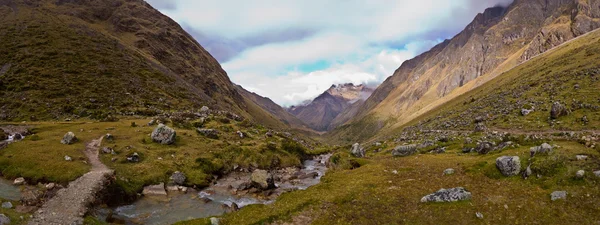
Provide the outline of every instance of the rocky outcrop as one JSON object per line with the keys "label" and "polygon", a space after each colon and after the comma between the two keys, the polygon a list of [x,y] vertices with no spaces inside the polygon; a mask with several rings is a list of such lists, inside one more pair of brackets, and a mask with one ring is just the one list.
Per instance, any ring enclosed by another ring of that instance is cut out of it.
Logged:
{"label": "rocky outcrop", "polygon": [[551,108],[550,114],[550,118],[553,119],[557,119],[563,116],[567,116],[569,114],[569,110],[563,105],[559,102],[554,102]]}
{"label": "rocky outcrop", "polygon": [[350,152],[354,157],[356,157],[360,158],[365,157],[365,151],[363,147],[358,143],[356,143],[352,145]]}
{"label": "rocky outcrop", "polygon": [[530,155],[533,156],[537,154],[549,154],[553,149],[554,148],[550,145],[546,143],[544,143],[540,146],[531,147],[530,150]]}
{"label": "rocky outcrop", "polygon": [[148,196],[167,196],[167,194],[164,183],[159,183],[161,184],[147,186],[143,188],[142,194]]}
{"label": "rocky outcrop", "polygon": [[261,189],[264,190],[276,188],[275,187],[274,179],[272,174],[265,170],[261,170],[257,169],[258,170],[254,170],[251,176],[251,181],[256,187]]}
{"label": "rocky outcrop", "polygon": [[567,197],[567,192],[565,191],[555,191],[551,193],[551,199],[552,201],[561,200],[565,200]]}
{"label": "rocky outcrop", "polygon": [[152,140],[155,142],[165,145],[169,145],[175,143],[176,139],[176,131],[173,129],[163,124],[159,124],[153,131],[151,135]]}
{"label": "rocky outcrop", "polygon": [[444,189],[440,189],[440,190],[436,192],[423,197],[420,201],[424,203],[427,202],[454,202],[459,201],[470,200],[472,196],[473,195],[462,187],[456,187],[458,188]]}
{"label": "rocky outcrop", "polygon": [[403,157],[412,155],[417,153],[417,146],[415,145],[402,145],[395,147],[392,151],[392,155],[396,157]]}
{"label": "rocky outcrop", "polygon": [[77,137],[76,136],[73,132],[67,132],[63,137],[61,141],[62,144],[66,144],[69,145],[73,144],[78,141]]}
{"label": "rocky outcrop", "polygon": [[218,139],[219,137],[219,133],[218,131],[214,129],[209,129],[199,128],[198,127],[197,132],[203,136],[213,139]]}

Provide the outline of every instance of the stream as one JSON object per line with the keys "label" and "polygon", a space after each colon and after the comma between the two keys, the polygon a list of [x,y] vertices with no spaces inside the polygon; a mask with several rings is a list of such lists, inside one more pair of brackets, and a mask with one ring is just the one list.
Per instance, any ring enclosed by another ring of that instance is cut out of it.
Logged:
{"label": "stream", "polygon": [[[155,225],[170,224],[181,221],[222,215],[227,212],[234,202],[240,208],[253,204],[272,204],[278,196],[286,192],[297,190],[302,190],[319,183],[321,178],[327,171],[326,163],[331,155],[322,155],[310,160],[304,160],[302,168],[298,169],[292,168],[280,169],[273,174],[281,179],[275,179],[276,188],[267,196],[263,194],[251,194],[246,191],[237,191],[231,188],[250,179],[250,173],[232,173],[220,179],[213,185],[200,191],[192,190],[186,193],[176,192],[169,192],[167,197],[155,196],[144,196],[129,205],[120,206],[111,208],[98,208],[93,210],[92,215],[103,221],[124,224],[146,224]],[[290,176],[290,174],[303,174],[307,176]]]}
{"label": "stream", "polygon": [[12,184],[12,182],[8,180],[1,178],[0,179],[0,199],[15,201],[19,201],[21,197],[21,193],[19,187]]}

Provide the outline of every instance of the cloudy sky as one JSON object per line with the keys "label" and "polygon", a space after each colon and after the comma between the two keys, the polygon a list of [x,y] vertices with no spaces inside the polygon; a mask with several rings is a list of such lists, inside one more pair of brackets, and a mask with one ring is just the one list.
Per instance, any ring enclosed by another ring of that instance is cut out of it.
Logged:
{"label": "cloudy sky", "polygon": [[405,61],[429,49],[436,44],[459,33],[478,13],[491,6],[509,4],[512,0],[329,0],[254,0],[250,1],[236,0],[146,0],[152,5],[178,22],[204,46],[222,65],[233,82],[241,85],[248,90],[270,98],[280,105],[289,106],[317,96],[334,84],[351,82],[378,85]]}

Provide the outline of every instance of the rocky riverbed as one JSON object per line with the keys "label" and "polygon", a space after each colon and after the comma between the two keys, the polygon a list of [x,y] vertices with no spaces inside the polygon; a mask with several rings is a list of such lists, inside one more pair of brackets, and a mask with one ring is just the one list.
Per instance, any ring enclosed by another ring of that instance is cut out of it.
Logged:
{"label": "rocky riverbed", "polygon": [[279,195],[289,191],[302,190],[319,183],[321,178],[327,171],[326,163],[331,155],[316,156],[313,160],[306,160],[301,168],[287,168],[268,172],[272,175],[275,188],[269,189],[260,189],[251,185],[252,173],[248,172],[235,172],[217,180],[214,184],[202,190],[196,190],[192,188],[178,189],[166,187],[166,195],[146,195],[131,204],[110,208],[96,208],[92,214],[101,220],[114,223],[133,224],[171,224],[178,221],[222,215],[227,212],[234,211],[251,204],[269,204],[275,201]]}

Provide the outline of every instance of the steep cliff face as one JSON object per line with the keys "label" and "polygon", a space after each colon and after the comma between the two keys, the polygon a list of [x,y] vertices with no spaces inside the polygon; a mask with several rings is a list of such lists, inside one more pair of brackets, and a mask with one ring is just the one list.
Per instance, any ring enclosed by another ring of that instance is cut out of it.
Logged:
{"label": "steep cliff face", "polygon": [[100,119],[108,114],[119,115],[150,115],[171,111],[194,110],[206,105],[212,108],[233,111],[245,117],[276,126],[285,126],[278,120],[273,120],[270,114],[239,93],[217,61],[198,43],[174,21],[153,8],[143,0],[108,0],[102,1],[78,0],[0,0],[0,71],[0,120],[36,120],[87,117]]}
{"label": "steep cliff face", "polygon": [[[333,135],[348,137],[354,136],[358,139],[368,138],[369,134],[353,133],[361,129],[347,129],[369,121],[380,124],[378,130],[399,126],[449,100],[488,81],[511,68],[565,42],[600,27],[600,0],[517,0],[507,7],[493,7],[480,14],[462,31],[450,40],[446,40],[427,52],[403,63],[400,68],[379,87],[374,93],[360,108],[346,126],[334,132]],[[366,132],[373,134],[372,129]]]}
{"label": "steep cliff face", "polygon": [[352,106],[358,105],[370,96],[373,90],[365,85],[341,84],[339,85],[334,85],[307,105],[295,106],[290,107],[288,111],[313,129],[320,131],[326,131],[330,129],[332,123],[339,115]]}

